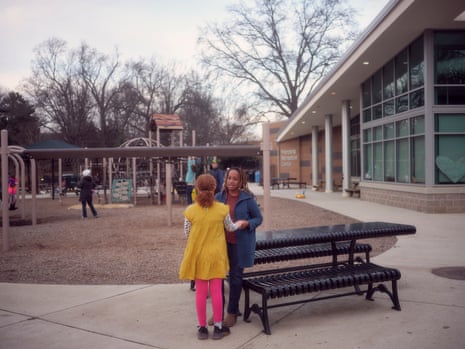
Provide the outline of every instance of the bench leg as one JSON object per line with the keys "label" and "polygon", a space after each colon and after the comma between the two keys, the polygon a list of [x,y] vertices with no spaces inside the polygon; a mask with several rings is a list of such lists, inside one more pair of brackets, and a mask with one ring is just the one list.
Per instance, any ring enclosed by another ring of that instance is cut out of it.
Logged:
{"label": "bench leg", "polygon": [[262,308],[257,313],[260,317],[263,325],[264,331],[267,335],[271,335],[271,331],[269,323],[268,312],[267,301],[267,297],[264,295],[262,295]]}
{"label": "bench leg", "polygon": [[262,295],[262,307],[255,303],[250,307],[250,296],[248,288],[244,288],[244,313],[243,318],[245,322],[250,322],[249,317],[251,312],[255,313],[260,317],[263,327],[264,331],[267,335],[271,335],[271,331],[269,323],[268,312],[267,299],[266,295]]}
{"label": "bench leg", "polygon": [[379,291],[388,294],[390,298],[393,303],[393,307],[392,308],[399,311],[401,310],[400,304],[398,296],[397,284],[397,280],[392,280],[392,293],[389,291],[387,287],[383,284],[379,284],[378,286],[374,287],[373,288],[373,284],[369,284],[366,296],[366,299],[369,300],[373,301],[374,300],[372,297],[375,291]]}

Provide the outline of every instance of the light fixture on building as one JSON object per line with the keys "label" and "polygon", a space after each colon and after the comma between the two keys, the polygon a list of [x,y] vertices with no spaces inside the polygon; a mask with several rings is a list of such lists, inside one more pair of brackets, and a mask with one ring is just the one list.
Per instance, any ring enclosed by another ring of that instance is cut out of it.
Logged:
{"label": "light fixture on building", "polygon": [[361,64],[365,65],[369,65],[369,62],[367,61],[365,61]]}
{"label": "light fixture on building", "polygon": [[465,12],[464,10],[461,14],[454,19],[456,21],[465,21]]}

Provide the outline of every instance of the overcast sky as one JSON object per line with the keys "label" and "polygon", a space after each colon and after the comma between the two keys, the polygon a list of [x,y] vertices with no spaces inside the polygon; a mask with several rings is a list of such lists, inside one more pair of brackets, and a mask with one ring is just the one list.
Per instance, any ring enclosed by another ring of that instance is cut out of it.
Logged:
{"label": "overcast sky", "polygon": [[[227,16],[226,7],[237,2],[236,0],[0,0],[0,87],[15,90],[21,80],[31,75],[31,61],[34,57],[33,48],[52,37],[56,37],[65,40],[70,48],[76,48],[83,42],[103,53],[112,53],[116,47],[124,60],[156,57],[165,62],[176,61],[182,64],[188,64],[195,53],[199,27],[214,21],[222,22]],[[369,24],[390,0],[349,0],[350,4],[358,10],[360,15],[356,18],[362,28]]]}

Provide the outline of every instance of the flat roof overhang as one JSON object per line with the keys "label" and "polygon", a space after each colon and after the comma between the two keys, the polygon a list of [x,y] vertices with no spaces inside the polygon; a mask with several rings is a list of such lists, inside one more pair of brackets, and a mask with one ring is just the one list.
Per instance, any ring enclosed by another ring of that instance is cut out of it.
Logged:
{"label": "flat roof overhang", "polygon": [[261,150],[259,146],[247,145],[236,145],[232,146],[211,146],[181,147],[137,147],[115,148],[83,148],[61,149],[25,149],[22,154],[38,160],[49,159],[93,158],[149,158],[154,157],[165,158],[169,158],[193,156],[209,156],[230,157],[253,156],[261,155]]}
{"label": "flat roof overhang", "polygon": [[[331,72],[327,75],[294,113],[278,135],[277,140],[279,142],[310,134],[313,126],[324,128],[325,116],[329,115],[340,116],[342,107],[342,101],[350,101],[352,117],[360,113],[360,85],[403,49],[428,29],[465,29],[465,22],[456,20],[465,10],[465,2],[461,0],[393,0],[386,5],[361,36],[341,59]],[[341,121],[339,117],[334,117],[333,122],[334,126],[340,125]]]}

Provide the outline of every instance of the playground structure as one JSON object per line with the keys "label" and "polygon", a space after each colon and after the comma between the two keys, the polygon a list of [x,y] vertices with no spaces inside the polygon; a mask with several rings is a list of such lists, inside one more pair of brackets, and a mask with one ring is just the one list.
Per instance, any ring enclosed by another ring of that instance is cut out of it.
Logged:
{"label": "playground structure", "polygon": [[[156,174],[159,184],[164,178],[164,187],[173,190],[173,178],[177,178],[178,172],[182,174],[183,162],[188,156],[203,157],[203,158],[216,156],[223,157],[237,157],[258,156],[263,155],[264,201],[264,227],[268,226],[269,188],[270,177],[269,170],[270,153],[269,138],[269,124],[264,124],[263,146],[238,145],[224,146],[178,146],[133,146],[113,148],[84,148],[48,149],[27,149],[20,147],[8,146],[8,133],[5,129],[1,131],[1,158],[2,202],[8,202],[8,187],[9,162],[13,164],[19,183],[19,209],[24,219],[24,204],[26,189],[26,167],[23,159],[28,159],[29,163],[32,207],[31,212],[31,219],[32,225],[37,225],[37,207],[36,202],[38,190],[37,185],[37,165],[36,161],[41,159],[58,160],[60,177],[61,179],[61,159],[84,159],[84,168],[92,168],[92,162],[88,159],[102,159],[102,168],[107,169],[110,179],[113,173],[113,159],[126,159],[127,168],[132,171],[134,183],[137,183],[136,169],[138,159],[152,160],[156,159],[157,170]],[[2,205],[2,247],[5,252],[9,249],[9,212],[6,205]],[[172,195],[166,195],[165,203],[167,207],[167,225],[172,226]],[[158,196],[161,200],[161,187]],[[104,185],[103,190],[107,190]]]}

